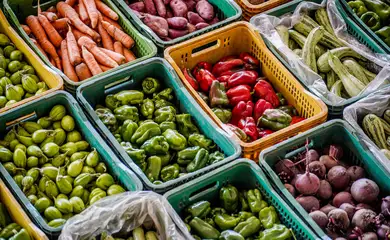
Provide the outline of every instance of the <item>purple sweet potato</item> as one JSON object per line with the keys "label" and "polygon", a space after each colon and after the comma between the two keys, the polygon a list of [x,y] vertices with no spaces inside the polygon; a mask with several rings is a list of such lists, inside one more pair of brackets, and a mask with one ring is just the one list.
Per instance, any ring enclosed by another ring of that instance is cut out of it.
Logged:
{"label": "purple sweet potato", "polygon": [[189,23],[187,24],[187,28],[189,32],[190,33],[196,31],[196,29],[194,25]]}
{"label": "purple sweet potato", "polygon": [[174,17],[173,13],[169,6],[167,6],[166,9],[166,16],[165,17],[166,19]]}
{"label": "purple sweet potato", "polygon": [[157,11],[158,15],[165,18],[166,14],[166,8],[164,3],[163,0],[153,0],[155,6]]}
{"label": "purple sweet potato", "polygon": [[201,17],[207,21],[211,21],[214,18],[215,14],[213,6],[206,0],[201,0],[197,2],[196,9],[198,13]]}
{"label": "purple sweet potato", "polygon": [[173,0],[170,2],[170,6],[172,10],[175,17],[186,17],[188,12],[187,5],[181,0]]}
{"label": "purple sweet potato", "polygon": [[211,25],[218,23],[219,21],[218,17],[214,17],[211,21],[207,22]]}
{"label": "purple sweet potato", "polygon": [[145,6],[144,2],[136,2],[131,4],[130,3],[129,7],[134,10],[138,12],[144,12],[145,10]]}
{"label": "purple sweet potato", "polygon": [[171,0],[163,0],[164,4],[166,5],[170,4]]}
{"label": "purple sweet potato", "polygon": [[173,39],[184,36],[184,35],[188,34],[189,31],[187,30],[181,30],[169,29],[169,37]]}
{"label": "purple sweet potato", "polygon": [[187,29],[187,26],[188,22],[186,18],[180,17],[174,17],[172,18],[168,18],[167,20],[169,27],[178,30],[183,30]]}
{"label": "purple sweet potato", "polygon": [[148,13],[152,15],[157,15],[157,11],[154,3],[153,0],[144,0],[145,7],[146,13]]}
{"label": "purple sweet potato", "polygon": [[199,30],[209,26],[209,24],[205,23],[199,23],[195,25],[196,29]]}
{"label": "purple sweet potato", "polygon": [[194,25],[198,24],[199,23],[203,23],[205,22],[204,19],[199,16],[199,14],[189,11],[187,14],[187,19],[188,17],[189,23],[190,23]]}
{"label": "purple sweet potato", "polygon": [[184,2],[187,6],[188,11],[193,11],[195,9],[196,3],[194,0],[183,0]]}
{"label": "purple sweet potato", "polygon": [[158,16],[154,16],[150,14],[145,14],[142,19],[145,24],[149,27],[160,37],[167,37],[168,35],[168,31],[169,27],[166,19],[163,18]]}

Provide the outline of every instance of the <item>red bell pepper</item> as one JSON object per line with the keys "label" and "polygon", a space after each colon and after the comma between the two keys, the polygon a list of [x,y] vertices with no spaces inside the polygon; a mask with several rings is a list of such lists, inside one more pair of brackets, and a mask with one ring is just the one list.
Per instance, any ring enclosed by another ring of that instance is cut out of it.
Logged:
{"label": "red bell pepper", "polygon": [[252,117],[254,106],[253,102],[251,101],[246,102],[242,101],[241,101],[233,108],[232,113],[231,125],[232,124],[237,125],[241,118]]}
{"label": "red bell pepper", "polygon": [[258,73],[255,71],[240,71],[242,72],[233,73],[235,74],[231,75],[228,81],[228,87],[231,88],[240,85],[248,85],[253,86],[256,82],[257,77],[258,79]]}
{"label": "red bell pepper", "polygon": [[185,77],[185,78],[193,88],[194,90],[198,91],[199,89],[199,83],[197,81],[192,75],[189,69],[185,68],[182,69],[184,70],[182,70]]}
{"label": "red bell pepper", "polygon": [[229,77],[234,74],[238,72],[244,71],[247,70],[243,67],[237,67],[239,68],[234,68],[227,71],[221,73],[220,76],[229,76]]}
{"label": "red bell pepper", "polygon": [[259,80],[254,87],[254,91],[256,96],[265,100],[270,103],[271,103],[274,108],[278,107],[280,103],[279,104],[279,99],[270,83],[264,80]]}
{"label": "red bell pepper", "polygon": [[256,70],[259,68],[257,66],[252,64],[246,63],[244,65],[244,69],[247,70]]}
{"label": "red bell pepper", "polygon": [[246,52],[242,52],[239,56],[240,59],[247,63],[254,65],[258,67],[260,65],[260,61],[248,53]]}
{"label": "red bell pepper", "polygon": [[258,127],[258,132],[259,138],[262,138],[267,136],[273,133],[274,133],[274,131],[267,129],[259,129]]}
{"label": "red bell pepper", "polygon": [[198,69],[198,70],[195,76],[196,76],[196,80],[198,81],[200,88],[203,92],[208,92],[211,85],[214,80],[216,80],[216,79],[212,73],[205,69]]}
{"label": "red bell pepper", "polygon": [[239,59],[232,59],[227,61],[221,62],[219,62],[215,64],[212,70],[212,73],[217,77],[221,75],[221,73],[225,72],[232,69],[239,67],[244,65],[244,64],[243,60]]}
{"label": "red bell pepper", "polygon": [[254,109],[254,118],[256,122],[257,122],[259,118],[263,115],[264,111],[268,109],[273,109],[273,107],[270,103],[263,99],[259,99],[256,103]]}
{"label": "red bell pepper", "polygon": [[239,57],[236,55],[231,55],[223,57],[217,62],[223,62],[234,59],[238,59]]}
{"label": "red bell pepper", "polygon": [[244,142],[248,142],[250,140],[249,138],[244,131],[236,126],[235,126],[231,124],[225,124],[225,126],[227,126],[240,140]]}
{"label": "red bell pepper", "polygon": [[220,82],[223,82],[227,83],[230,77],[231,76],[225,75],[219,77],[216,79]]}
{"label": "red bell pepper", "polygon": [[229,99],[229,104],[234,107],[236,105],[241,101],[242,101],[246,102],[251,100],[251,87],[248,85],[240,85],[230,89],[227,91],[227,95]]}
{"label": "red bell pepper", "polygon": [[246,117],[245,119],[241,119],[238,123],[238,127],[242,129],[251,139],[253,141],[257,140],[258,138],[258,133],[255,121],[253,118],[254,117]]}
{"label": "red bell pepper", "polygon": [[291,125],[295,124],[296,123],[300,122],[307,119],[304,118],[299,116],[292,116],[292,120],[290,124]]}
{"label": "red bell pepper", "polygon": [[199,62],[194,68],[192,71],[193,74],[196,78],[196,73],[197,73],[199,69],[205,69],[211,72],[212,70],[212,64],[207,62]]}

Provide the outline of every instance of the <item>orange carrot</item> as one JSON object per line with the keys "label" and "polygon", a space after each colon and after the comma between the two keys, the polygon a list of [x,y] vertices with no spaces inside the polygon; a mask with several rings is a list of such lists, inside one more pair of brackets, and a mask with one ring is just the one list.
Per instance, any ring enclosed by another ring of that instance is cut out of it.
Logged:
{"label": "orange carrot", "polygon": [[81,21],[77,13],[72,7],[65,3],[61,1],[57,3],[57,8],[60,13],[65,17],[69,18],[69,19],[74,27],[75,27],[82,32],[87,34],[93,38],[96,42],[100,42],[100,35],[85,24]]}
{"label": "orange carrot", "polygon": [[46,53],[35,39],[31,38],[30,39],[34,44],[34,45],[38,46],[37,47],[45,57],[49,59],[49,58]]}
{"label": "orange carrot", "polygon": [[85,46],[93,55],[97,61],[98,62],[103,65],[105,66],[112,67],[116,67],[119,65],[117,63],[106,54],[102,51],[97,46],[95,42],[89,38],[85,37],[81,37],[78,41],[78,45],[81,46]]}
{"label": "orange carrot", "polygon": [[77,0],[65,0],[65,3],[72,7],[73,6],[76,4]]}
{"label": "orange carrot", "polygon": [[76,73],[78,77],[80,80],[81,81],[89,78],[92,77],[92,73],[90,71],[88,67],[85,63],[80,63],[82,64],[77,65],[75,68]]}
{"label": "orange carrot", "polygon": [[126,61],[126,60],[124,56],[118,53],[107,49],[101,48],[99,49],[102,51],[108,56],[120,65],[127,62]]}
{"label": "orange carrot", "polygon": [[108,22],[116,27],[120,29],[122,29],[122,27],[115,21],[114,21],[106,16],[104,15],[102,15],[103,20]]}
{"label": "orange carrot", "polygon": [[49,60],[52,65],[55,66],[56,66],[56,62],[52,59],[54,58],[50,58]]}
{"label": "orange carrot", "polygon": [[55,13],[49,12],[41,12],[41,14],[45,16],[50,22],[53,22],[57,20],[58,18],[58,17]]}
{"label": "orange carrot", "polygon": [[82,55],[85,62],[92,74],[94,76],[103,72],[99,65],[92,54],[87,50],[85,46],[82,46]]}
{"label": "orange carrot", "polygon": [[137,58],[131,50],[125,48],[123,49],[124,51],[124,55],[126,59],[127,62],[130,62],[136,59]]}
{"label": "orange carrot", "polygon": [[109,7],[105,4],[99,0],[95,0],[96,6],[99,11],[104,15],[112,19],[113,20],[117,21],[119,18],[118,14],[115,12]]}
{"label": "orange carrot", "polygon": [[102,21],[102,25],[110,35],[111,36],[116,40],[121,42],[126,48],[130,48],[134,46],[134,41],[131,37],[121,30],[112,25],[108,22],[104,21]]}
{"label": "orange carrot", "polygon": [[60,58],[62,58],[61,48],[59,48],[58,50],[57,48],[57,53]]}
{"label": "orange carrot", "polygon": [[84,36],[90,38],[91,38],[90,36],[86,34],[81,32],[78,30],[74,28],[72,28],[72,32],[76,39],[77,41],[80,37]]}
{"label": "orange carrot", "polygon": [[87,11],[89,17],[91,21],[91,25],[94,30],[97,26],[99,18],[98,11],[94,0],[80,0],[83,1],[85,7]]}
{"label": "orange carrot", "polygon": [[105,72],[112,69],[112,68],[102,65],[99,65],[103,72]]}
{"label": "orange carrot", "polygon": [[48,39],[46,35],[45,31],[40,24],[38,19],[39,18],[32,15],[31,15],[26,18],[26,23],[30,28],[33,34],[37,39],[42,48],[52,57],[56,64],[55,64],[60,70],[62,69],[61,65],[61,61],[57,53],[55,48],[51,42]]}
{"label": "orange carrot", "polygon": [[48,12],[56,13],[57,11],[55,7],[56,6],[52,6],[50,7],[45,11]]}
{"label": "orange carrot", "polygon": [[123,55],[123,46],[121,42],[117,41],[115,42],[114,43],[114,50],[115,52],[120,54]]}
{"label": "orange carrot", "polygon": [[49,21],[44,15],[40,14],[38,15],[38,19],[41,25],[44,29],[51,42],[52,42],[55,47],[59,47],[61,46],[62,38],[57,31],[50,23]]}
{"label": "orange carrot", "polygon": [[21,26],[24,31],[27,35],[30,35],[31,34],[31,30],[27,25],[21,24]]}
{"label": "orange carrot", "polygon": [[84,23],[89,24],[90,24],[90,19],[89,19],[87,11],[84,5],[83,1],[80,0],[79,3],[79,12],[80,18]]}
{"label": "orange carrot", "polygon": [[102,44],[104,48],[110,50],[114,50],[113,42],[110,35],[107,32],[103,27],[100,20],[98,27],[98,31],[100,35],[102,40]]}
{"label": "orange carrot", "polygon": [[79,80],[76,73],[74,68],[69,59],[67,45],[68,45],[66,40],[63,40],[61,44],[62,65],[63,67],[64,74],[70,79],[75,82],[78,82]]}
{"label": "orange carrot", "polygon": [[59,19],[51,23],[56,30],[58,31],[62,30],[66,30],[68,26],[69,19],[67,18],[63,18]]}
{"label": "orange carrot", "polygon": [[76,39],[71,30],[70,25],[69,28],[68,32],[66,36],[66,40],[69,59],[70,62],[74,67],[82,62],[82,60],[77,43]]}

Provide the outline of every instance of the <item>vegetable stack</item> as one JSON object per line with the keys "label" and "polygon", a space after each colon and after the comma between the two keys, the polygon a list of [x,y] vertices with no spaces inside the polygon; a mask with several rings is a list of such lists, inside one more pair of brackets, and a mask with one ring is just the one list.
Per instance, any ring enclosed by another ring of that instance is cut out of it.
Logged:
{"label": "vegetable stack", "polygon": [[75,122],[72,116],[68,115],[63,105],[55,105],[47,116],[39,118],[37,122],[29,121],[20,123],[6,134],[0,144],[0,158],[3,165],[32,204],[44,217],[50,227],[58,227],[64,224],[68,218],[83,211],[88,206],[104,197],[126,191],[120,185],[116,184],[114,179],[107,171],[107,167],[99,158],[99,154],[95,149],[91,149],[88,142],[84,141],[80,132],[76,129]]}
{"label": "vegetable stack", "polygon": [[142,88],[139,90],[124,90],[119,92],[114,95],[107,95],[105,99],[105,107],[97,104],[95,112],[101,120],[115,136],[130,157],[142,170],[153,184],[160,184],[178,178],[184,174],[194,172],[208,165],[215,163],[224,159],[225,157],[223,153],[217,150],[217,146],[212,140],[201,134],[198,128],[193,122],[190,114],[180,113],[175,106],[173,91],[171,88],[164,88],[157,79],[149,77],[142,81]]}
{"label": "vegetable stack", "polygon": [[26,33],[32,37],[31,40],[51,62],[54,66],[61,70],[70,79],[75,82],[81,81],[109,70],[127,62],[133,61],[136,57],[130,49],[134,46],[135,42],[121,27],[117,22],[119,18],[118,14],[111,9],[100,0],[69,0],[57,2],[56,8],[53,6],[42,12],[38,5],[38,16],[29,15],[25,21],[27,25],[21,25]]}
{"label": "vegetable stack", "polygon": [[48,90],[47,86],[35,73],[34,68],[27,63],[23,54],[20,50],[16,49],[14,45],[5,34],[0,33],[0,108],[9,106],[23,99],[38,95]]}
{"label": "vegetable stack", "polygon": [[281,93],[276,93],[271,84],[264,78],[259,76],[259,70],[260,62],[248,53],[243,52],[238,56],[228,56],[219,60],[214,66],[207,62],[199,62],[192,71],[185,68],[182,70],[186,79],[202,98],[212,109],[215,115],[244,142],[250,142],[269,135],[276,131],[280,130],[300,121],[304,120],[298,113],[294,107],[288,104],[286,100]]}
{"label": "vegetable stack", "polygon": [[19,240],[28,240],[32,239],[28,232],[18,224],[13,222],[10,216],[6,207],[3,203],[0,202],[0,225],[1,229],[0,234],[0,239]]}
{"label": "vegetable stack", "polygon": [[273,206],[269,206],[258,189],[243,190],[239,191],[234,185],[228,185],[221,188],[219,192],[219,198],[214,206],[208,201],[200,201],[191,205],[186,208],[185,222],[187,223],[187,227],[195,239],[238,239],[236,240],[253,239],[267,240],[271,239],[278,240],[290,239],[292,236],[291,230],[279,222],[278,214]]}
{"label": "vegetable stack", "polygon": [[[320,75],[325,82],[329,91],[334,94],[345,99],[357,96],[361,92],[365,89],[368,84],[375,78],[378,70],[371,67],[372,63],[349,47],[345,47],[335,34],[329,20],[326,8],[321,8],[314,11],[313,15],[315,20],[308,14],[303,14],[299,22],[294,25],[292,30],[282,25],[277,26],[276,29],[284,43],[299,56],[304,63],[314,72]],[[369,69],[376,72],[374,73],[368,70]]]}
{"label": "vegetable stack", "polygon": [[123,233],[118,234],[114,234],[114,236],[112,236],[104,232],[97,238],[89,238],[92,240],[100,239],[101,240],[126,240],[124,239],[131,240],[157,240],[159,239],[157,233],[154,231],[148,230],[150,231],[145,231],[145,229],[149,229],[150,228],[140,226],[131,231],[131,233],[127,234],[121,234]]}
{"label": "vegetable stack", "polygon": [[367,114],[363,119],[361,124],[364,131],[367,135],[384,154],[390,160],[390,109],[387,109],[384,113],[383,117],[380,117],[374,114]]}

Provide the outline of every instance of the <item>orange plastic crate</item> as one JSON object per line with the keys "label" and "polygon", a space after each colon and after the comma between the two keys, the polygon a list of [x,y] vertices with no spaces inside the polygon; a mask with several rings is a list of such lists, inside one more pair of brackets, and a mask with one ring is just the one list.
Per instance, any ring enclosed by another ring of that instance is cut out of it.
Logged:
{"label": "orange plastic crate", "polygon": [[251,17],[260,13],[264,12],[273,8],[281,5],[290,1],[292,0],[271,0],[264,2],[265,3],[255,5],[250,3],[248,0],[235,0],[240,6],[242,10],[243,14],[243,18],[247,21],[249,21]]}
{"label": "orange plastic crate", "polygon": [[238,22],[180,44],[167,48],[164,53],[164,57],[168,60],[180,77],[185,86],[203,109],[218,125],[233,136],[234,134],[229,130],[223,124],[186,80],[181,69],[186,68],[192,69],[199,61],[206,61],[215,63],[224,56],[233,55],[237,55],[242,52],[248,52],[260,60],[262,73],[272,84],[277,91],[282,93],[287,100],[289,104],[293,105],[301,115],[308,119],[276,132],[264,138],[248,143],[238,140],[243,150],[243,156],[251,159],[257,161],[260,151],[275,144],[299,133],[307,130],[326,121],[328,111],[326,106],[321,100],[305,90],[295,77],[290,73],[268,49],[258,33],[246,22]]}

